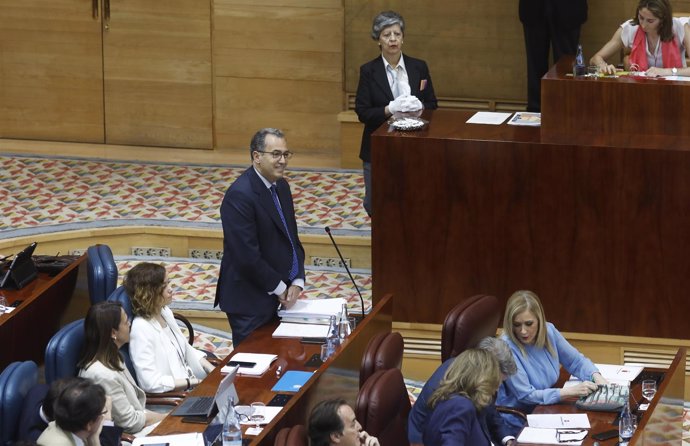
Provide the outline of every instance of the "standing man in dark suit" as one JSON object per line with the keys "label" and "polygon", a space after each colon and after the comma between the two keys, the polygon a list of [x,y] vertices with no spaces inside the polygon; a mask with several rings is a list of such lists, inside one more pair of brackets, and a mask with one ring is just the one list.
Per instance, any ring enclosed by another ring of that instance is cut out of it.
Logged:
{"label": "standing man in dark suit", "polygon": [[386,11],[377,15],[373,22],[371,36],[378,44],[382,54],[373,60],[361,66],[358,88],[356,93],[355,110],[360,121],[365,124],[361,141],[360,158],[363,162],[365,185],[364,206],[368,214],[372,216],[371,191],[371,150],[370,135],[391,116],[396,113],[419,112],[424,108],[437,109],[437,103],[429,70],[425,62],[402,54],[402,48],[405,26],[403,17],[394,11]]}
{"label": "standing man in dark suit", "polygon": [[251,166],[227,190],[220,209],[224,235],[224,249],[214,306],[218,305],[227,314],[235,347],[257,328],[275,319],[279,303],[288,308],[294,305],[304,286],[304,265],[305,253],[298,236],[294,209],[290,188],[284,177],[285,168],[292,154],[288,149],[284,134],[279,129],[265,128],[255,133],[250,145]]}
{"label": "standing man in dark suit", "polygon": [[540,112],[541,96],[540,80],[549,69],[549,47],[551,46],[554,63],[558,61],[562,55],[575,55],[580,37],[580,27],[587,19],[588,6],[586,0],[519,0],[519,18],[523,25],[527,63],[528,102],[527,111]]}

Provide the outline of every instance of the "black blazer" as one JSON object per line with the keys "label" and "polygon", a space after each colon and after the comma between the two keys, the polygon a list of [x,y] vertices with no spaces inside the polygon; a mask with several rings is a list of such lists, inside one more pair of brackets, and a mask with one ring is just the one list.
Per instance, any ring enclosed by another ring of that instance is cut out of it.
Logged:
{"label": "black blazer", "polygon": [[[270,193],[254,169],[250,167],[232,184],[225,194],[220,210],[224,236],[223,246],[224,250],[220,270],[214,306],[219,305],[222,311],[233,314],[250,315],[267,315],[275,312],[278,304],[277,296],[268,293],[274,290],[281,280],[289,286],[288,274],[292,263],[292,254],[290,240],[276,208]],[[297,277],[305,279],[304,267],[305,253],[298,236],[293,202],[289,185],[285,179],[281,179],[276,182],[278,196],[297,254],[299,270]]]}
{"label": "black blazer", "polygon": [[560,26],[566,28],[580,27],[587,19],[588,9],[587,0],[519,0],[519,17],[521,22],[526,25],[535,25],[551,23],[554,26]]}
{"label": "black blazer", "polygon": [[[389,85],[382,56],[379,56],[373,60],[361,66],[355,105],[355,110],[361,123],[365,123],[359,156],[363,161],[370,162],[370,135],[386,121],[385,108],[394,97]],[[437,109],[437,103],[432,82],[426,62],[404,55],[404,62],[408,77],[412,95],[417,97],[423,104],[426,109]],[[420,89],[424,80],[424,90]]]}

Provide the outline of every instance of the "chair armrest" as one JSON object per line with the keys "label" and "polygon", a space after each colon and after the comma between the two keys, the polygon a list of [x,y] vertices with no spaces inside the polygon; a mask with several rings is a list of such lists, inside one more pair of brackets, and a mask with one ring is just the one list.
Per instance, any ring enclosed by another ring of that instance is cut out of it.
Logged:
{"label": "chair armrest", "polygon": [[188,341],[190,345],[193,345],[194,337],[194,330],[190,321],[185,317],[184,316],[177,313],[173,313],[174,318],[180,321],[185,325],[187,329],[189,334],[189,338]]}
{"label": "chair armrest", "polygon": [[161,398],[170,399],[184,399],[188,394],[188,392],[182,391],[168,391],[170,392],[154,393],[146,393],[147,403],[151,399]]}
{"label": "chair armrest", "polygon": [[120,437],[123,442],[127,442],[132,445],[135,439],[135,436],[131,434],[125,433],[123,432]]}
{"label": "chair armrest", "polygon": [[514,408],[503,406],[496,406],[496,409],[498,412],[511,414],[516,416],[520,418],[524,421],[527,422],[527,418],[526,414],[519,410]]}

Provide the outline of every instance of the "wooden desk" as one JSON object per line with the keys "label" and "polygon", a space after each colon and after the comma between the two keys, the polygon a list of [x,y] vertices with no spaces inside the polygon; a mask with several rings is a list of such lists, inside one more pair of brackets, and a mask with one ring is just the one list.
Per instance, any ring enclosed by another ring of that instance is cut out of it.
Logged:
{"label": "wooden desk", "polygon": [[22,302],[14,311],[0,316],[0,370],[4,369],[10,362],[31,360],[43,364],[45,348],[50,339],[60,326],[60,320],[73,294],[80,273],[85,275],[85,255],[79,258],[59,274],[53,277],[42,273],[34,280],[20,290],[0,290],[0,295],[7,298],[9,305],[18,300]]}
{"label": "wooden desk", "polygon": [[687,117],[690,110],[690,86],[688,82],[646,78],[621,77],[617,78],[574,78],[565,74],[572,73],[572,57],[562,57],[541,80],[542,142],[620,147],[661,148],[687,148],[690,144],[690,121]]}
{"label": "wooden desk", "polygon": [[[682,435],[684,388],[685,378],[684,380],[686,352],[683,347],[678,352],[671,365],[665,372],[664,378],[659,387],[657,392],[648,409],[639,421],[638,426],[629,446],[644,445],[675,445],[680,446],[682,442]],[[618,428],[611,423],[617,418],[617,413],[587,411],[591,426],[588,436],[582,444],[586,446],[595,443],[591,435]],[[540,406],[535,407],[534,413],[541,414],[555,414],[576,413],[580,412],[575,405],[575,400],[561,404]],[[642,402],[641,383],[636,383],[631,390],[635,401]],[[610,444],[615,444],[612,439]],[[562,385],[563,379],[558,385]]]}
{"label": "wooden desk", "polygon": [[690,232],[690,146],[647,149],[545,143],[538,128],[465,124],[473,112],[438,110],[423,113],[430,122],[428,128],[417,132],[389,132],[383,126],[372,135],[373,188],[372,257],[374,300],[387,293],[395,294],[394,321],[441,324],[448,311],[460,301],[476,294],[492,294],[504,303],[515,290],[531,289],[541,297],[548,319],[562,331],[680,339],[687,339],[686,315],[690,313],[690,299],[685,298],[690,287]]}
{"label": "wooden desk", "polygon": [[[304,363],[313,355],[320,352],[320,345],[301,344],[298,339],[288,339],[270,338],[277,324],[266,326],[256,331],[237,348],[235,352],[270,353],[278,354],[278,358],[264,375],[256,378],[239,376],[234,380],[241,405],[257,401],[268,403],[275,394],[270,390],[278,380],[275,375],[276,368],[281,365],[284,370],[302,370],[315,371],[314,375],[292,398],[276,418],[264,428],[262,434],[252,440],[251,445],[273,446],[275,436],[280,429],[298,424],[305,424],[312,407],[321,400],[329,398],[342,397],[354,405],[358,389],[359,370],[363,353],[370,339],[377,334],[383,332],[390,332],[392,323],[392,296],[385,296],[376,306],[339,349],[334,356],[317,369],[304,367]],[[205,427],[198,424],[181,423],[181,417],[168,416],[150,435],[161,435],[202,431]],[[190,394],[194,396],[214,395],[221,378],[219,366]],[[223,363],[230,361],[229,356]]]}

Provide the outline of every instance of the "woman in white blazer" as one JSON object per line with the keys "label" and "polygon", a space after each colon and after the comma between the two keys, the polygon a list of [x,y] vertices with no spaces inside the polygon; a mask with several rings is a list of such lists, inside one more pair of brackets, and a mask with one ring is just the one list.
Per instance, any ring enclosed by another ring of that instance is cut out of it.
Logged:
{"label": "woman in white blazer", "polygon": [[79,375],[101,385],[112,401],[112,418],[115,425],[120,427],[128,433],[135,434],[147,426],[163,419],[166,414],[149,411],[145,408],[146,398],[144,391],[139,388],[123,362],[119,349],[130,340],[130,323],[126,314],[119,303],[109,302],[101,302],[90,307],[85,320],[85,346],[83,356],[78,364],[80,370]]}
{"label": "woman in white blazer", "polygon": [[130,347],[130,353],[139,383],[147,393],[160,393],[175,390],[186,390],[198,384],[215,367],[205,359],[205,354],[189,345],[174,319],[172,311],[167,307],[172,301],[172,293],[164,266],[145,262],[136,265],[126,274],[124,285],[130,297],[135,317],[132,325]]}

